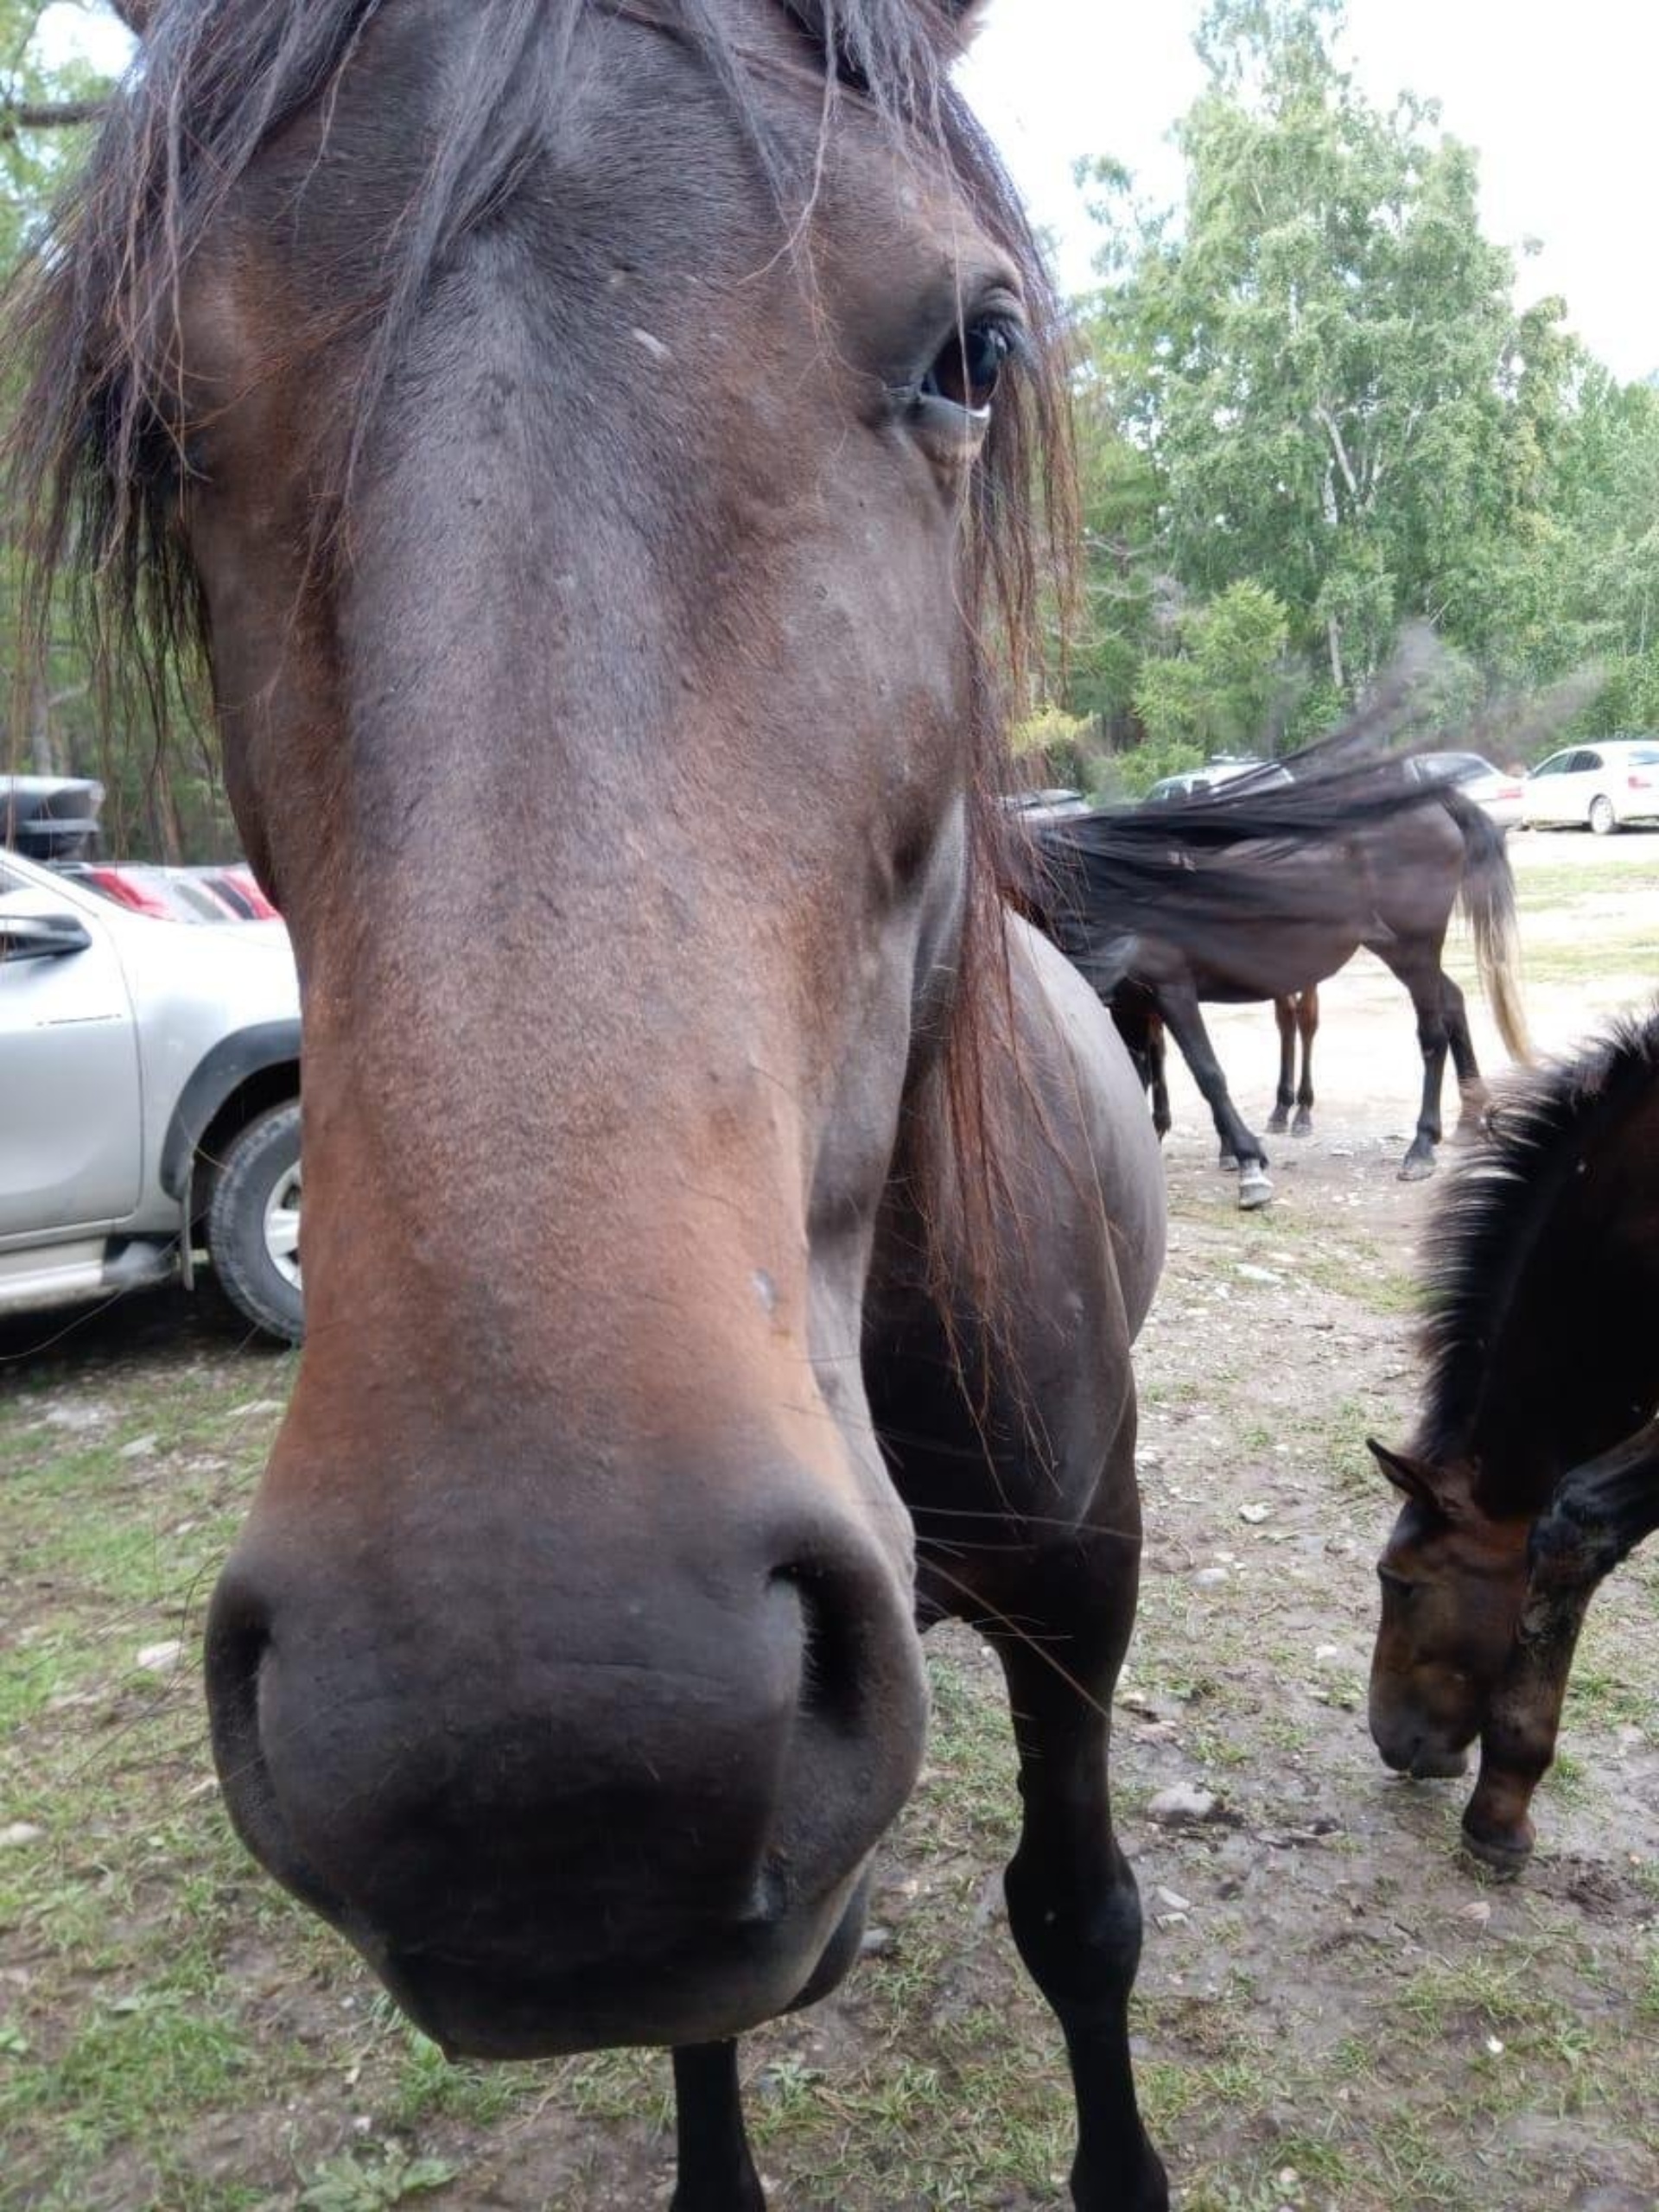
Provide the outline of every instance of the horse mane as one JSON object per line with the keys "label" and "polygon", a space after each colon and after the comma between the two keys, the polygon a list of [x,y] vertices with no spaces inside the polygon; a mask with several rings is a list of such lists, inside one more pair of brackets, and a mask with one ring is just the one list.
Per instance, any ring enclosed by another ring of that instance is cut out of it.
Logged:
{"label": "horse mane", "polygon": [[[1005,782],[1007,702],[1020,694],[1038,630],[1039,585],[1055,576],[1068,597],[1075,512],[1065,323],[1038,244],[996,154],[948,74],[964,42],[961,0],[771,0],[798,36],[799,67],[744,47],[722,0],[474,0],[470,64],[450,73],[422,184],[387,242],[380,291],[315,341],[359,344],[337,474],[317,484],[320,556],[349,525],[352,480],[376,408],[435,269],[514,185],[521,162],[556,122],[563,67],[586,9],[597,6],[678,39],[701,57],[762,168],[779,214],[780,239],[812,283],[807,217],[816,188],[815,151],[772,128],[761,92],[782,75],[820,117],[818,151],[836,101],[856,101],[908,162],[944,167],[981,226],[1021,272],[1031,340],[1003,384],[967,505],[961,611],[973,650],[969,757],[969,892],[961,974],[942,1060],[946,1116],[963,1197],[985,1230],[997,1171],[982,1068],[986,988],[1007,988],[1001,913],[1011,846],[996,791]],[[203,693],[208,643],[204,601],[175,514],[189,463],[178,335],[181,293],[192,260],[239,181],[276,131],[328,94],[389,0],[162,0],[150,13],[141,58],[113,102],[87,162],[37,240],[0,321],[5,357],[33,363],[4,454],[4,485],[24,530],[25,620],[44,639],[54,588],[67,581],[99,670],[107,728],[149,725],[164,743],[171,701]]]}
{"label": "horse mane", "polygon": [[1202,954],[1224,932],[1252,918],[1323,919],[1331,894],[1323,880],[1293,865],[1299,857],[1434,806],[1445,810],[1471,844],[1484,850],[1485,817],[1442,779],[1409,773],[1410,750],[1392,749],[1409,698],[1409,678],[1392,678],[1331,734],[1298,753],[1213,788],[1155,804],[1104,807],[1037,825],[1025,890],[1026,907],[1103,991],[1139,931]]}
{"label": "horse mane", "polygon": [[[1633,1192],[1616,1154],[1630,1116],[1659,1107],[1659,1007],[1644,1019],[1626,1018],[1582,1053],[1510,1080],[1486,1116],[1477,1149],[1457,1167],[1433,1218],[1425,1242],[1427,1313],[1420,1335],[1429,1368],[1413,1454],[1437,1463],[1472,1458],[1494,1465],[1493,1441],[1539,1431],[1574,1459],[1607,1447],[1649,1415],[1659,1390],[1659,1346],[1650,1305],[1656,1255],[1643,1255],[1619,1231],[1651,1215],[1651,1186]],[[1543,1312],[1551,1342],[1522,1342]],[[1655,1174],[1652,1159],[1636,1153],[1624,1164]],[[1658,1110],[1647,1143],[1659,1137]]]}

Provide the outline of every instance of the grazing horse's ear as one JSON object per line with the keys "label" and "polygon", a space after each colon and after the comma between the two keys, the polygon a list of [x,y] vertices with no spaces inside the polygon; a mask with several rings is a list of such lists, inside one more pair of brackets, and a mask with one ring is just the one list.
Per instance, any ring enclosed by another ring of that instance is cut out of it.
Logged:
{"label": "grazing horse's ear", "polygon": [[1460,1516],[1469,1504],[1469,1471],[1458,1464],[1444,1467],[1389,1449],[1373,1438],[1366,1439],[1367,1446],[1386,1478],[1407,1497],[1452,1519]]}

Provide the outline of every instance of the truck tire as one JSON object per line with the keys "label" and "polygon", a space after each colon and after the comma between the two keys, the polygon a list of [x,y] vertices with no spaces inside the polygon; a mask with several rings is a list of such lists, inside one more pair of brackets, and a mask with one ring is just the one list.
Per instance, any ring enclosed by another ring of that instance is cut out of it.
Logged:
{"label": "truck tire", "polygon": [[294,1099],[262,1114],[236,1135],[222,1154],[207,1212],[205,1235],[209,1257],[221,1288],[241,1314],[263,1332],[293,1344],[304,1334],[299,1251],[301,1108]]}

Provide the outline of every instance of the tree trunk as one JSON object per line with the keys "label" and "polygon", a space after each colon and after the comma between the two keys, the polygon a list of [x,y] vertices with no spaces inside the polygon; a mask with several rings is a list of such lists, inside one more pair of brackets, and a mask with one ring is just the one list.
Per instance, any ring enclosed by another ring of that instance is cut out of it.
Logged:
{"label": "tree trunk", "polygon": [[1333,683],[1340,694],[1345,689],[1341,644],[1340,626],[1337,617],[1333,614],[1327,618],[1327,636],[1330,663]]}

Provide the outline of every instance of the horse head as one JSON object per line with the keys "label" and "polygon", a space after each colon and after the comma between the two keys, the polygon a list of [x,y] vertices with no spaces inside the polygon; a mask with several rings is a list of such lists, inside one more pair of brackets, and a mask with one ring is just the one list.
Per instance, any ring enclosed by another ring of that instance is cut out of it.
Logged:
{"label": "horse head", "polygon": [[1388,1765],[1417,1777],[1456,1776],[1465,1770],[1467,1749],[1478,1735],[1510,1655],[1525,1595],[1529,1517],[1495,1518],[1475,1502],[1479,1470],[1466,1459],[1439,1464],[1367,1441],[1380,1470],[1405,1498],[1378,1564],[1382,1612],[1370,1675],[1369,1718],[1372,1737]]}
{"label": "horse head", "polygon": [[1054,397],[1030,237],[946,77],[964,10],[887,0],[813,11],[756,0],[632,5],[170,0],[102,143],[47,295],[41,393],[60,386],[63,471],[91,475],[102,525],[168,613],[151,637],[199,626],[244,843],[289,923],[303,982],[306,1347],[290,1408],[210,1612],[207,1686],[226,1802],[257,1857],[360,1947],[416,2018],[449,2047],[498,2055],[722,2037],[825,1986],[856,1950],[863,1872],[918,1770],[926,1701],[912,1612],[912,1533],[874,1440],[860,1373],[861,1306],[878,1207],[907,1100],[950,1076],[991,883],[976,853],[993,682],[978,617],[1029,592],[1031,429]]}

